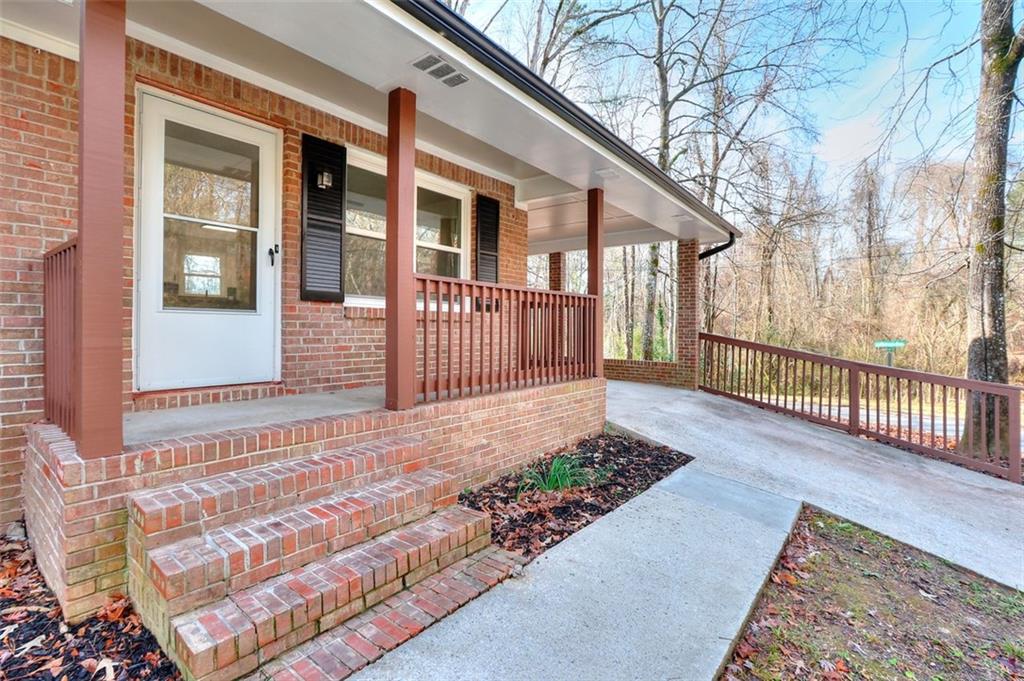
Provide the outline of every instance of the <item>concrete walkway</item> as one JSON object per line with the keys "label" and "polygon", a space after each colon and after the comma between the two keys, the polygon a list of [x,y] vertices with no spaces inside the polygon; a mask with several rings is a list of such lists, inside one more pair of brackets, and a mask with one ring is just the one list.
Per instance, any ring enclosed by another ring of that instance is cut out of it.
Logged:
{"label": "concrete walkway", "polygon": [[505,582],[391,652],[352,678],[361,681],[458,679],[516,681],[622,680],[639,679],[694,681],[714,678],[753,604],[797,516],[800,503],[693,469],[691,463],[643,494],[559,544],[526,567],[523,577]]}
{"label": "concrete walkway", "polygon": [[1024,487],[948,464],[705,393],[624,382],[608,382],[608,420],[697,457],[688,467],[812,504],[1019,589],[1024,589]]}

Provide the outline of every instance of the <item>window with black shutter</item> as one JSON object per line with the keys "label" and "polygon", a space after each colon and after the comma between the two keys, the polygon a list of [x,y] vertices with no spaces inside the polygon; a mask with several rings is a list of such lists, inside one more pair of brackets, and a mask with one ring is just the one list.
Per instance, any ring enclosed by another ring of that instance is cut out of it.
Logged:
{"label": "window with black shutter", "polygon": [[346,151],[344,147],[312,136],[304,135],[302,139],[302,254],[300,296],[302,300],[340,302],[344,301],[344,251]]}
{"label": "window with black shutter", "polygon": [[499,249],[500,203],[495,199],[481,195],[477,197],[476,216],[476,244],[477,280],[485,282],[497,283],[499,275],[498,257]]}

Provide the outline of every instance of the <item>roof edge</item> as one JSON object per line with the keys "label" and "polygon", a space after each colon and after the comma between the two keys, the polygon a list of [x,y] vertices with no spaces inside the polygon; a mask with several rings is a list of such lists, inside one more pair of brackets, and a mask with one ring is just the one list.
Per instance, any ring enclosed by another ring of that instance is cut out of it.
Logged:
{"label": "roof edge", "polygon": [[564,120],[589,138],[627,163],[657,185],[667,191],[700,217],[727,234],[742,236],[741,231],[662,171],[653,163],[613,133],[560,92],[452,10],[436,0],[391,0],[394,4],[466,52],[490,70]]}

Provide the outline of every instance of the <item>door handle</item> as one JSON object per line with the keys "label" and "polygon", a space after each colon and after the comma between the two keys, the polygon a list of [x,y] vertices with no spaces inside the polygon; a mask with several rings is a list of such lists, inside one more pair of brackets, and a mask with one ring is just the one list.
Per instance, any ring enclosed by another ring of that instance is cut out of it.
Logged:
{"label": "door handle", "polygon": [[280,252],[279,244],[275,244],[274,246],[268,249],[268,254],[270,258],[270,263],[273,267],[275,263],[275,255]]}

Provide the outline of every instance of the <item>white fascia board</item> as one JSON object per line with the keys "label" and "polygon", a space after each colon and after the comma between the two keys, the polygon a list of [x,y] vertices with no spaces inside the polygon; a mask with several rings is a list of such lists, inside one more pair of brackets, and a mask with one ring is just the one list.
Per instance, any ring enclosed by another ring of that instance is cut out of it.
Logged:
{"label": "white fascia board", "polygon": [[78,61],[79,51],[77,44],[18,23],[0,17],[0,36],[8,38],[57,55],[71,60]]}
{"label": "white fascia board", "polygon": [[688,206],[663,188],[653,183],[630,164],[613,154],[564,120],[497,75],[459,47],[444,39],[439,39],[437,34],[389,0],[365,0],[366,4],[429,44],[433,45],[460,62],[461,66],[525,107],[529,108],[548,122],[598,154],[608,162],[647,186],[700,221],[728,237],[728,231],[716,225],[710,224]]}

